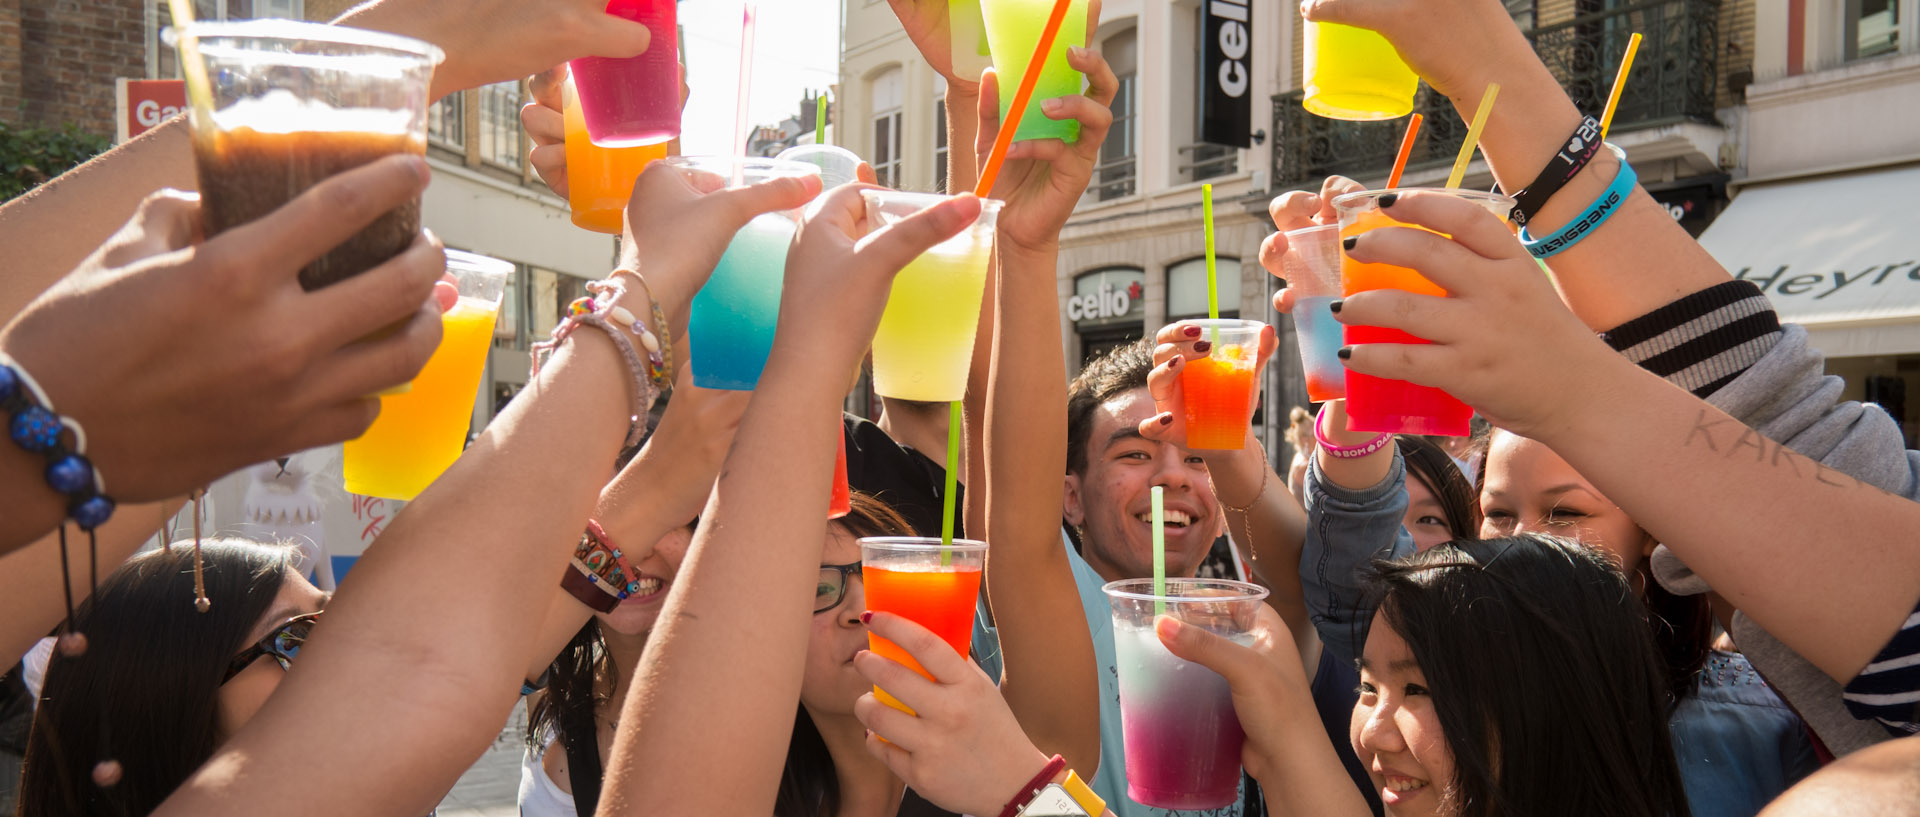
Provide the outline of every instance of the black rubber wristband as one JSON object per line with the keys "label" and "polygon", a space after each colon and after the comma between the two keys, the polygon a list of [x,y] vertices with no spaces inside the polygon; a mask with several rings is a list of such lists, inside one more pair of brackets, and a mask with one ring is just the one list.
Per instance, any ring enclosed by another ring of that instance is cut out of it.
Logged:
{"label": "black rubber wristband", "polygon": [[1512,224],[1523,226],[1570,180],[1597,154],[1603,143],[1599,121],[1591,116],[1585,116],[1580,124],[1533,182],[1513,196],[1517,202],[1510,214]]}

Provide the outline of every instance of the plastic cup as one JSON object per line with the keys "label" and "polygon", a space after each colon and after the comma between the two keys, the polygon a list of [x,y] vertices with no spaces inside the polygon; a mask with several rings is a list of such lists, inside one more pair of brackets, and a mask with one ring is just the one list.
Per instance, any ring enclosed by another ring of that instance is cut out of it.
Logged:
{"label": "plastic cup", "polygon": [[572,222],[583,229],[617,235],[623,232],[623,217],[638,175],[652,162],[667,157],[668,143],[622,148],[608,148],[593,144],[588,133],[575,86],[570,79],[563,87],[565,142],[569,204]]}
{"label": "plastic cup", "polygon": [[[987,549],[985,542],[954,538],[943,564],[941,539],[919,537],[876,537],[859,539],[862,552],[862,574],[867,610],[898,614],[932,631],[963,657],[969,654],[974,615]],[[870,650],[900,663],[928,678],[933,678],[913,658],[887,639],[869,633]],[[890,706],[911,713],[910,709],[876,686],[875,697]]]}
{"label": "plastic cup", "polygon": [[[210,237],[269,214],[326,178],[400,152],[424,156],[426,115],[432,71],[444,54],[431,44],[406,37],[342,27],[281,20],[194,24],[193,30],[209,81],[212,110],[192,112],[193,138],[205,236]],[[302,287],[312,290],[370,269],[404,251],[420,234],[419,196],[375,220],[299,272]]]}
{"label": "plastic cup", "polygon": [[818,167],[824,190],[857,181],[858,167],[862,161],[858,155],[847,149],[832,145],[801,145],[783,151],[775,157],[784,161],[802,162]]}
{"label": "plastic cup", "polygon": [[850,488],[847,475],[847,461],[845,437],[843,426],[836,429],[841,431],[838,441],[828,516],[829,520],[843,517],[850,513]]}
{"label": "plastic cup", "polygon": [[1213,344],[1206,358],[1189,361],[1180,373],[1184,396],[1188,449],[1237,450],[1243,448],[1250,426],[1258,382],[1258,357],[1260,332],[1266,325],[1257,321],[1232,319],[1181,321],[1204,329],[1201,338]]}
{"label": "plastic cup", "polygon": [[1346,397],[1346,370],[1337,354],[1342,345],[1342,326],[1333,316],[1330,305],[1341,296],[1341,257],[1338,225],[1324,225],[1285,232],[1288,249],[1283,264],[1289,287],[1296,292],[1292,314],[1305,377],[1308,398],[1314,403]]}
{"label": "plastic cup", "polygon": [[[949,402],[964,398],[989,261],[992,252],[997,215],[1004,202],[982,199],[980,215],[972,225],[913,260],[896,276],[873,343],[873,385],[881,396],[927,402]],[[863,191],[870,223],[877,227],[893,223],[949,198],[943,195],[882,190]]]}
{"label": "plastic cup", "polygon": [[982,13],[981,0],[949,0],[949,21],[952,69],[954,74],[964,79],[977,81],[985,70],[993,64]]}
{"label": "plastic cup", "polygon": [[[758,215],[735,235],[707,282],[692,300],[689,315],[690,362],[695,384],[706,389],[753,390],[771,349],[777,319],[787,253],[802,211],[797,209]],[[683,170],[714,175],[731,183],[737,175],[745,186],[776,178],[818,175],[819,169],[814,165],[755,157],[694,156],[669,158],[664,161]]]}
{"label": "plastic cup", "polygon": [[[1006,121],[1016,89],[1024,76],[1054,5],[1053,0],[979,0],[988,43],[999,85],[998,91],[1001,122]],[[1084,75],[1067,65],[1067,47],[1086,44],[1087,0],[1072,0],[1049,53],[1042,64],[1027,112],[1022,117],[1015,135],[1016,141],[1057,138],[1069,143],[1077,142],[1079,123],[1073,120],[1052,120],[1040,113],[1040,106],[1045,100],[1082,93]]]}
{"label": "plastic cup", "polygon": [[648,50],[637,56],[623,59],[588,57],[572,60],[569,64],[580,98],[587,129],[594,143],[611,148],[663,143],[679,136],[681,129],[679,71],[675,0],[608,0],[605,13],[647,25],[652,35]]}
{"label": "plastic cup", "polygon": [[487,354],[492,345],[495,319],[514,264],[470,253],[447,250],[447,270],[456,280],[460,296],[453,309],[443,315],[443,338],[407,393],[382,396],[379,417],[363,436],[345,444],[343,465],[346,490],[354,494],[400,500],[412,500],[452,465],[464,449]]}
{"label": "plastic cup", "polygon": [[[1450,436],[1468,436],[1472,409],[1440,389],[1348,371],[1346,375],[1348,430]],[[1393,220],[1379,209],[1378,198],[1385,193],[1444,193],[1464,198],[1505,219],[1515,202],[1509,197],[1474,190],[1423,188],[1367,191],[1345,194],[1334,199],[1342,238],[1360,235],[1375,228],[1395,226],[1425,229]],[[1393,289],[1420,294],[1444,296],[1448,293],[1412,269],[1379,263],[1360,263],[1342,254],[1342,295],[1377,289]],[[1429,341],[1388,328],[1346,325],[1344,331],[1345,344],[1382,343],[1424,344]]]}
{"label": "plastic cup", "polygon": [[1111,606],[1129,798],[1144,805],[1169,809],[1215,809],[1235,803],[1241,774],[1240,757],[1244,738],[1226,679],[1206,667],[1176,657],[1161,644],[1153,627],[1161,604],[1164,614],[1249,646],[1252,642],[1251,627],[1267,589],[1239,581],[1167,578],[1163,595],[1156,594],[1152,578],[1110,582],[1103,587]]}
{"label": "plastic cup", "polygon": [[1306,22],[1304,31],[1303,70],[1304,88],[1303,107],[1313,114],[1336,119],[1362,121],[1398,118],[1411,113],[1419,78],[1383,36],[1370,30],[1337,24]]}

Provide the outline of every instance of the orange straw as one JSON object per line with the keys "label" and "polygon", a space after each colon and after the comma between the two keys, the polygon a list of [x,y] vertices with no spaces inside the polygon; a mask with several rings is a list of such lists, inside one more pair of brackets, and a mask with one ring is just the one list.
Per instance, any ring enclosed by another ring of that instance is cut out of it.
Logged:
{"label": "orange straw", "polygon": [[1042,31],[1036,48],[1013,99],[1006,121],[1002,123],[974,192],[977,197],[985,198],[989,193],[1035,87],[1044,60],[1051,50],[1068,9],[1071,0],[1055,0],[1051,14]]}
{"label": "orange straw", "polygon": [[1409,124],[1399,148],[1398,153],[1385,185],[1385,189],[1397,188],[1412,148],[1423,121],[1423,116],[1418,113],[1413,113],[1410,118]]}

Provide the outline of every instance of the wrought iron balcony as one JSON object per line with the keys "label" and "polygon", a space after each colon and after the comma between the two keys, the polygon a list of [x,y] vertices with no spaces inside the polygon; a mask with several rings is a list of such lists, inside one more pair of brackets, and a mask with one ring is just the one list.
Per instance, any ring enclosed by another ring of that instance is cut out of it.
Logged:
{"label": "wrought iron balcony", "polygon": [[[1582,111],[1600,115],[1630,35],[1640,31],[1644,38],[1611,127],[1614,133],[1691,121],[1713,124],[1717,77],[1717,28],[1720,0],[1658,0],[1590,14],[1526,32],[1537,53]],[[1303,110],[1301,90],[1274,96],[1274,131],[1276,135],[1272,173],[1276,190],[1318,185],[1325,175],[1381,176],[1392,166],[1406,121],[1350,122],[1322,118]],[[1468,130],[1447,99],[1423,84],[1416,97],[1415,108],[1426,120],[1408,163],[1411,170],[1451,163]]]}

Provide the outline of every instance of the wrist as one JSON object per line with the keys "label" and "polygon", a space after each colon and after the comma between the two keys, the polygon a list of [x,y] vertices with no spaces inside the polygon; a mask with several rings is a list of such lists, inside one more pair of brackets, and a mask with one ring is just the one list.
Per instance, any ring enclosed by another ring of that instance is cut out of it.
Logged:
{"label": "wrist", "polygon": [[1258,500],[1263,484],[1262,471],[1269,470],[1262,448],[1249,432],[1248,437],[1241,449],[1228,451],[1203,450],[1197,451],[1205,462],[1212,479],[1215,496],[1223,506],[1248,507]]}
{"label": "wrist", "polygon": [[1036,748],[1029,747],[1031,754],[1026,762],[1011,764],[1007,770],[982,793],[986,797],[993,797],[992,792],[1005,792],[999,802],[989,802],[984,799],[973,807],[966,809],[963,813],[980,816],[1012,814],[1030,802],[1036,790],[1050,784],[1065,781],[1068,771],[1063,760],[1055,764],[1056,757],[1043,754]]}
{"label": "wrist", "polygon": [[999,235],[998,248],[1002,270],[1045,269],[1050,276],[1056,266],[1059,254],[1058,231],[1053,231],[1056,238],[1035,243],[1025,243],[1009,237],[1003,232]]}

